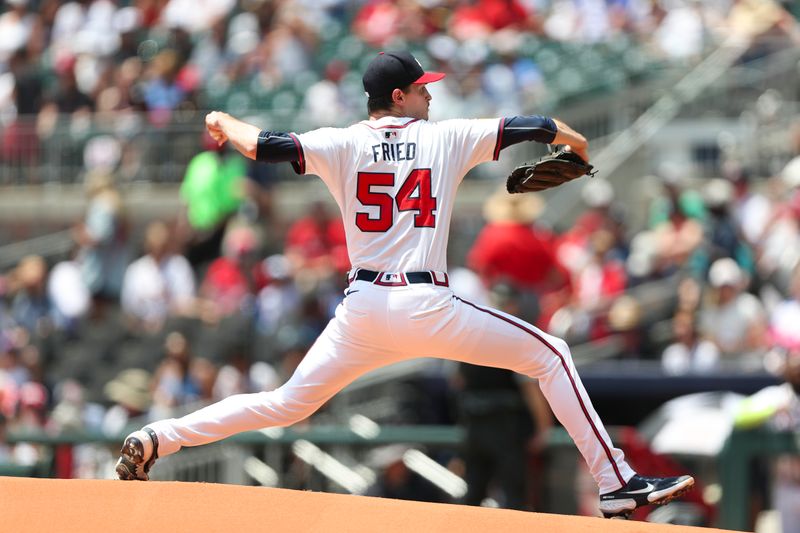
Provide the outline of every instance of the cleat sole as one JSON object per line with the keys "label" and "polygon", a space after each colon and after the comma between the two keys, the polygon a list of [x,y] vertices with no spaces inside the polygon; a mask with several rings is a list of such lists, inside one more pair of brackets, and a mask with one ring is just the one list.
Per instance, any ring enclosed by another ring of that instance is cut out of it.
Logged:
{"label": "cleat sole", "polygon": [[[679,489],[671,493],[636,507],[637,509],[646,505],[661,506],[665,505],[678,498],[684,495],[694,488],[695,482],[690,476]],[[604,518],[611,519],[629,519],[635,508],[617,513],[603,513]]]}

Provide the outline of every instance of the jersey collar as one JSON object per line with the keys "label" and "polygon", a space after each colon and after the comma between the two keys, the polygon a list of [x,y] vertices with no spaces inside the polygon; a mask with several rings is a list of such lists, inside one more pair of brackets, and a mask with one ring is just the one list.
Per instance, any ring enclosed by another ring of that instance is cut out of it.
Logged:
{"label": "jersey collar", "polygon": [[418,119],[407,117],[401,117],[385,116],[375,120],[364,120],[358,123],[364,125],[372,129],[383,129],[387,128],[400,129],[404,128],[409,125],[420,120]]}

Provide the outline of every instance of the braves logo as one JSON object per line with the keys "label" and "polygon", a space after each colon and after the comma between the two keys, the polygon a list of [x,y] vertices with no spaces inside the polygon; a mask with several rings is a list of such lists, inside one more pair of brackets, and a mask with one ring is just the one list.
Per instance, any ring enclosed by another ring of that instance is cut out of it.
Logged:
{"label": "braves logo", "polygon": [[381,272],[376,280],[374,284],[382,286],[403,286],[408,285],[404,274],[402,273]]}

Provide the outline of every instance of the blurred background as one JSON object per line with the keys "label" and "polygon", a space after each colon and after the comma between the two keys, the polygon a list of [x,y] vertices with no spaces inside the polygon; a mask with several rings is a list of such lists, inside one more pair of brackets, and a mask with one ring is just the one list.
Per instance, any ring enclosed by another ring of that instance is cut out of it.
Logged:
{"label": "blurred background", "polygon": [[[5,0],[0,8],[0,475],[108,478],[124,434],[152,419],[177,416],[231,394],[272,389],[287,379],[341,300],[349,266],[338,210],[319,179],[295,176],[289,165],[255,165],[210,141],[203,131],[204,113],[217,108],[271,130],[300,132],[323,126],[345,126],[367,117],[360,72],[379,49],[410,49],[426,69],[447,72],[447,79],[432,86],[431,120],[536,114],[556,115],[586,135],[598,174],[540,196],[512,197],[501,191],[509,168],[545,152],[540,144],[518,145],[470,173],[461,187],[451,232],[450,273],[455,293],[511,312],[570,342],[582,378],[601,416],[635,468],[645,475],[695,474],[699,488],[682,501],[636,516],[641,519],[765,532],[798,531],[800,502],[800,188],[800,2],[761,0],[338,0]],[[534,383],[507,372],[424,359],[379,370],[350,386],[310,419],[291,428],[249,433],[159,461],[156,478],[264,485],[575,514],[597,514],[597,490],[567,434],[557,425]]]}

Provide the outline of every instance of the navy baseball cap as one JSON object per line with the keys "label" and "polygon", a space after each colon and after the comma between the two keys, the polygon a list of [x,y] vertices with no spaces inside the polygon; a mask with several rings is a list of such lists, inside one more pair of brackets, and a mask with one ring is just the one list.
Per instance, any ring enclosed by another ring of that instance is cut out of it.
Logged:
{"label": "navy baseball cap", "polygon": [[445,73],[435,72],[426,72],[412,54],[404,51],[397,52],[380,52],[369,64],[362,78],[364,89],[370,98],[390,95],[395,88],[403,88],[411,84],[424,84],[439,81],[445,77]]}

